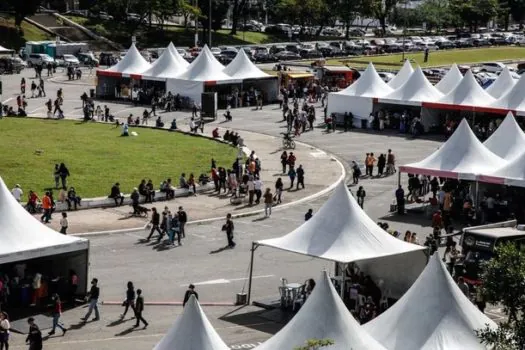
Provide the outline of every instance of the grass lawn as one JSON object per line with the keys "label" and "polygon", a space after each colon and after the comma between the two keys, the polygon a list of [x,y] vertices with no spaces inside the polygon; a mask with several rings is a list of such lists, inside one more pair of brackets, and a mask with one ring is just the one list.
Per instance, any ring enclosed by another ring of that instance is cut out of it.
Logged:
{"label": "grass lawn", "polygon": [[51,35],[24,21],[21,24],[22,33],[19,32],[14,23],[14,18],[11,16],[4,16],[0,16],[0,45],[16,50],[25,44],[26,40],[27,41],[53,40]]}
{"label": "grass lawn", "polygon": [[[405,57],[410,59],[417,64],[423,67],[446,66],[456,63],[458,64],[477,63],[492,61],[525,59],[525,47],[495,47],[493,48],[467,49],[457,50],[447,50],[430,52],[428,62],[424,64],[423,59],[424,54],[421,52],[405,54]],[[388,68],[395,69],[395,65],[402,66],[402,54],[391,55],[367,57],[362,56],[353,58],[328,60],[326,64],[336,65],[340,65],[342,60],[347,60],[351,66],[362,66],[371,61],[377,66],[383,68]]]}
{"label": "grass lawn", "polygon": [[[85,124],[78,121],[60,121],[33,119],[3,118],[0,122],[0,149],[4,150],[0,155],[0,175],[10,190],[16,183],[20,184],[26,195],[30,189],[37,191],[40,197],[44,190],[54,186],[53,172],[55,163],[65,162],[71,174],[67,183],[75,188],[80,197],[86,198],[107,196],[114,182],[120,182],[122,192],[127,193],[139,185],[141,179],[152,179],[157,190],[162,180],[170,177],[177,186],[180,173],[194,173],[196,178],[202,173],[209,173],[210,161],[213,156],[219,166],[230,166],[236,158],[238,152],[232,147],[203,138],[190,136],[178,133],[144,128],[130,128],[130,131],[136,131],[138,136],[120,137],[121,129],[108,124],[92,123]],[[41,155],[34,154],[36,150],[42,150]]]}

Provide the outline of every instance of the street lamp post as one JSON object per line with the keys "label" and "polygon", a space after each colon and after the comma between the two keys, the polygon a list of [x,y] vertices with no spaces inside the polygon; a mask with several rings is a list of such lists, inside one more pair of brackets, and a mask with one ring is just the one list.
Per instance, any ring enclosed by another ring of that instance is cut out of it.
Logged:
{"label": "street lamp post", "polygon": [[404,24],[402,44],[402,62],[406,61],[405,60],[405,43],[407,27],[408,19],[407,13],[408,5],[408,0],[405,0],[404,5],[405,5],[404,10]]}
{"label": "street lamp post", "polygon": [[[198,45],[198,18],[196,13],[194,16],[194,47],[197,47]],[[194,0],[194,5],[196,9],[198,6],[198,0]]]}
{"label": "street lamp post", "polygon": [[209,13],[208,17],[209,21],[208,26],[209,35],[208,44],[211,49],[212,43],[212,0],[209,0]]}

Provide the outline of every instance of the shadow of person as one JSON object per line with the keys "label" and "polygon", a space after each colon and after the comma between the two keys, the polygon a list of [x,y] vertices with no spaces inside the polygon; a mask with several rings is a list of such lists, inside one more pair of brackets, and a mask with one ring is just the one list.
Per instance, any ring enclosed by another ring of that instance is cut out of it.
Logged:
{"label": "shadow of person", "polygon": [[210,252],[210,254],[216,254],[221,252],[230,248],[227,244],[226,246],[220,248],[216,250]]}

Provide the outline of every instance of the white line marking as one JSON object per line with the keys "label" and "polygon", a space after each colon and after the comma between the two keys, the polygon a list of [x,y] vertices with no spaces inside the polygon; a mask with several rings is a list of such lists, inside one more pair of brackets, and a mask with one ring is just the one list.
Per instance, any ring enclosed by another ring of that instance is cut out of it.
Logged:
{"label": "white line marking", "polygon": [[[228,284],[232,282],[248,280],[250,278],[248,277],[242,277],[244,278],[226,279],[220,279],[191,283],[194,285],[205,285],[224,284]],[[253,276],[252,279],[257,279],[274,277],[274,275],[262,275],[258,276]],[[186,286],[189,284],[187,283],[179,285],[182,286],[180,287]]]}

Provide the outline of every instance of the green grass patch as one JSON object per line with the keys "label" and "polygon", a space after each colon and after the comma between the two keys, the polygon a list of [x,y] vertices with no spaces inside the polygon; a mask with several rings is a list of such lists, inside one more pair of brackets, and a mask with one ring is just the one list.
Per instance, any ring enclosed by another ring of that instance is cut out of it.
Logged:
{"label": "green grass patch", "polygon": [[[41,195],[45,189],[54,187],[53,164],[64,162],[72,175],[68,179],[68,185],[74,186],[80,196],[84,198],[107,196],[114,182],[120,182],[122,191],[127,194],[140,183],[141,179],[152,179],[156,189],[162,180],[171,177],[174,183],[178,184],[179,177],[182,172],[195,174],[196,178],[202,173],[209,173],[210,161],[214,157],[218,166],[230,166],[236,158],[238,152],[233,147],[203,138],[186,135],[180,133],[144,128],[130,128],[130,131],[136,131],[138,136],[120,137],[121,129],[109,124],[91,123],[83,123],[79,121],[59,121],[24,118],[5,118],[0,121],[0,149],[4,150],[0,155],[0,175],[10,189],[18,182],[26,194],[31,188]],[[41,155],[37,154],[36,150],[42,150]]]}
{"label": "green grass patch", "polygon": [[[525,47],[494,47],[492,48],[466,49],[434,51],[430,52],[428,62],[424,63],[424,55],[422,52],[412,53],[406,53],[404,58],[408,58],[415,63],[423,67],[448,66],[454,63],[460,64],[477,63],[493,61],[512,60],[525,59]],[[363,56],[344,59],[335,59],[327,60],[327,64],[332,65],[339,65],[345,60],[350,66],[363,66],[372,61],[377,67],[395,69],[400,67],[403,63],[401,54],[394,55],[374,56],[369,57]]]}
{"label": "green grass patch", "polygon": [[14,18],[11,16],[0,16],[0,45],[9,48],[16,50],[25,44],[26,41],[52,40],[51,35],[24,21],[21,24],[21,32],[15,25]]}

